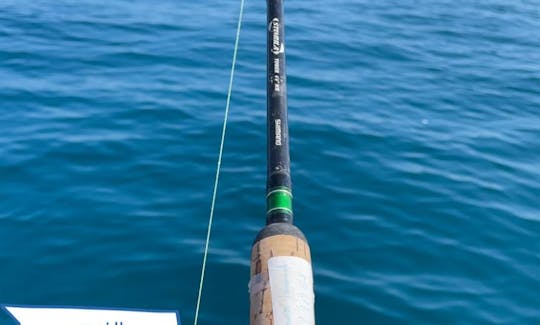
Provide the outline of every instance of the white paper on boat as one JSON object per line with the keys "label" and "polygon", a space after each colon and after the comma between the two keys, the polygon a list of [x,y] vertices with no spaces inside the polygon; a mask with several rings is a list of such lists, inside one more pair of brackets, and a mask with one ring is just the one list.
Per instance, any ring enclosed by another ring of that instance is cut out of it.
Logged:
{"label": "white paper on boat", "polygon": [[164,325],[179,325],[180,322],[176,312],[137,311],[123,310],[82,309],[72,308],[53,308],[4,306],[4,308],[22,325],[153,325],[157,324]]}

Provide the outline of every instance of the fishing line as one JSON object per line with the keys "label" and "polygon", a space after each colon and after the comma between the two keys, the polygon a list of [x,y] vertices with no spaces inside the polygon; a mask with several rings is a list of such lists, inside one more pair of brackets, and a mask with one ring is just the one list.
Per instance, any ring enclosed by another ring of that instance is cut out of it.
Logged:
{"label": "fishing line", "polygon": [[243,16],[244,4],[244,0],[241,0],[240,7],[240,11],[237,26],[235,42],[228,88],[226,104],[222,129],[220,146],[214,183],[213,192],[206,239],[201,273],[196,308],[194,321],[194,325],[198,325],[198,318],[206,268],[209,245],[213,221],[215,206],[221,166],[226,131],[229,112],[232,89],[237,56],[241,28]]}

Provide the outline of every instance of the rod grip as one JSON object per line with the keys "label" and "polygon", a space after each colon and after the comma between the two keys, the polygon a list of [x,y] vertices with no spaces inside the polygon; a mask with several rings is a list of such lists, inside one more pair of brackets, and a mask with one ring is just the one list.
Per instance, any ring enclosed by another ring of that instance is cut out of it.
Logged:
{"label": "rod grip", "polygon": [[307,241],[294,235],[285,234],[266,237],[257,241],[252,248],[251,262],[250,299],[250,325],[273,325],[286,324],[315,325],[314,308],[313,279],[311,264],[311,253]]}

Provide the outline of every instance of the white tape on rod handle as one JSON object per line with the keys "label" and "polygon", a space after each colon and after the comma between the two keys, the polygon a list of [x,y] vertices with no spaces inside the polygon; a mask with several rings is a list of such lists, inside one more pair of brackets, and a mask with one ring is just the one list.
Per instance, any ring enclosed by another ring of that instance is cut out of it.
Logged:
{"label": "white tape on rod handle", "polygon": [[277,256],[269,259],[268,266],[273,313],[273,317],[274,325],[315,325],[314,308],[313,276],[311,266],[305,259],[292,256]]}

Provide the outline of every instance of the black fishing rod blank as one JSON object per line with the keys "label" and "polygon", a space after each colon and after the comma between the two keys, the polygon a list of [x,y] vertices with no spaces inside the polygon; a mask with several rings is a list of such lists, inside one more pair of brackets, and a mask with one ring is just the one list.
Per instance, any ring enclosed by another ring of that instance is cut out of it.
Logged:
{"label": "black fishing rod blank", "polygon": [[292,189],[290,166],[288,120],[287,111],[287,88],[284,31],[283,0],[267,0],[267,169],[266,199],[267,203],[266,226],[259,232],[252,247],[251,262],[251,277],[249,285],[250,297],[250,325],[315,325],[313,281],[310,248],[304,235],[293,223]]}
{"label": "black fishing rod blank", "polygon": [[289,137],[287,109],[287,89],[284,36],[283,12],[282,1],[268,1],[267,52],[267,224],[287,222],[292,223],[293,214],[292,209],[292,185],[290,171]]}

